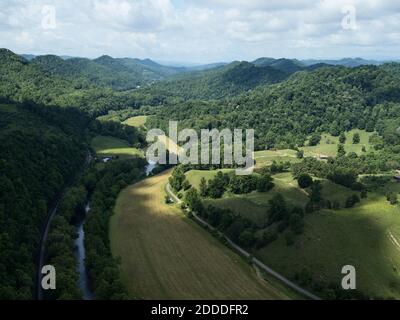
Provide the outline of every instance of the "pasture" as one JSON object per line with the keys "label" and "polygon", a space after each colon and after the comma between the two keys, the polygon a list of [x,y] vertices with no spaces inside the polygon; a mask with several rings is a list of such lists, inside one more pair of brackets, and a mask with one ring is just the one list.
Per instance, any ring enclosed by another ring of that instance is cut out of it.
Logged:
{"label": "pasture", "polygon": [[124,121],[123,124],[125,124],[129,126],[136,127],[138,128],[141,127],[145,126],[148,117],[146,116],[135,116],[137,117],[132,117]]}
{"label": "pasture", "polygon": [[91,146],[95,151],[97,156],[101,157],[114,156],[118,156],[121,158],[129,158],[135,156],[142,156],[142,152],[135,148],[131,147],[127,141],[112,137],[104,136],[97,136],[92,139]]}
{"label": "pasture", "polygon": [[121,258],[121,277],[129,292],[132,297],[142,299],[288,299],[287,295],[283,293],[269,282],[260,279],[249,265],[244,260],[213,237],[205,230],[184,215],[181,210],[174,206],[165,204],[165,186],[170,175],[171,170],[143,181],[127,188],[120,193],[110,225],[111,250],[114,256]]}
{"label": "pasture", "polygon": [[294,246],[287,246],[283,236],[266,247],[253,253],[263,261],[290,278],[304,269],[308,270],[315,281],[331,282],[339,286],[342,277],[341,268],[345,265],[351,264],[356,268],[357,276],[357,288],[373,297],[400,298],[400,208],[389,204],[382,195],[371,195],[368,199],[363,201],[354,208],[335,211],[331,210],[323,210],[317,213],[306,215],[305,221],[306,225],[305,233],[297,238]]}
{"label": "pasture", "polygon": [[[337,210],[329,210],[325,209],[305,216],[305,233],[296,237],[295,245],[287,246],[285,239],[285,233],[281,234],[278,239],[262,249],[253,251],[254,255],[266,264],[290,278],[305,269],[311,273],[314,281],[331,282],[339,286],[342,277],[341,268],[345,265],[350,264],[356,267],[358,288],[373,297],[400,298],[400,205],[390,205],[384,195],[388,189],[400,193],[400,184],[393,181],[388,182],[386,186],[372,192],[368,193],[368,198],[363,200],[353,208],[344,208],[346,199],[356,192],[327,180],[321,180],[323,198],[339,202],[343,209]],[[275,188],[266,193],[255,192],[245,195],[235,195],[225,194],[222,199],[208,199],[204,202],[218,207],[231,209],[234,213],[248,218],[258,224],[265,222],[268,217],[268,202],[274,194],[281,193],[290,205],[304,206],[308,202],[307,191],[300,189],[290,173],[281,173],[274,176]],[[188,176],[195,175],[198,182],[200,173],[209,177],[216,173],[188,172]]]}
{"label": "pasture", "polygon": [[[365,130],[354,129],[350,131],[345,133],[346,141],[344,145],[346,153],[354,152],[358,155],[363,154],[362,147],[364,146],[368,153],[373,147],[369,142],[369,138],[373,133],[366,132]],[[306,146],[301,148],[304,152],[305,156],[316,156],[323,155],[333,157],[337,156],[337,152],[339,141],[339,137],[335,137],[326,133],[321,135],[322,137],[321,142],[316,146]],[[360,136],[360,144],[353,144],[353,135],[358,132]]]}

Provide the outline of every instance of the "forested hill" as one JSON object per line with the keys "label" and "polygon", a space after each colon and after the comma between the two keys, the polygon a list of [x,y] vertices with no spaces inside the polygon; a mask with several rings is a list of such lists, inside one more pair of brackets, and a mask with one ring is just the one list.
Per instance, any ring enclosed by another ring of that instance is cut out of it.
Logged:
{"label": "forested hill", "polygon": [[115,75],[111,72],[106,73],[114,78],[104,78],[95,72],[99,70],[106,72],[103,66],[94,64],[84,59],[73,60],[75,64],[83,63],[86,67],[69,66],[69,62],[55,56],[38,57],[29,62],[22,57],[6,49],[0,49],[0,97],[19,102],[32,101],[38,104],[65,107],[73,107],[84,111],[93,116],[105,114],[109,110],[123,109],[128,107],[137,108],[142,105],[158,105],[166,101],[166,96],[161,93],[148,94],[133,90],[121,92],[95,84],[96,82],[103,83],[115,80]]}
{"label": "forested hill", "polygon": [[266,58],[260,58],[256,60],[251,63],[257,66],[269,66],[279,70],[290,74],[299,71],[306,69],[305,65],[299,61],[294,59],[293,60],[289,59],[283,59],[285,58],[280,59]]}
{"label": "forested hill", "polygon": [[31,104],[18,105],[7,103],[0,103],[0,142],[2,149],[0,157],[0,299],[32,299],[36,267],[35,263],[38,251],[42,228],[47,216],[50,207],[66,184],[80,169],[85,160],[86,148],[81,134],[86,126],[88,119],[75,109],[48,108]]}
{"label": "forested hill", "polygon": [[[377,130],[382,134],[393,135],[394,122],[400,123],[400,83],[398,79],[393,73],[386,71],[384,67],[365,66],[357,68],[331,67],[324,67],[311,72],[300,72],[293,75],[286,81],[273,85],[260,87],[248,93],[222,101],[187,102],[178,106],[160,109],[160,113],[151,119],[153,127],[164,127],[166,122],[171,119],[179,120],[182,127],[207,128],[254,128],[256,132],[256,138],[257,148],[276,147],[282,148],[304,144],[308,136],[315,131],[320,132],[326,131],[336,136],[341,132],[355,128],[366,129],[371,132]],[[385,129],[389,127],[393,128],[386,133]],[[397,135],[393,140],[398,141]]]}
{"label": "forested hill", "polygon": [[57,56],[47,55],[37,57],[31,60],[32,64],[37,66],[42,70],[61,77],[67,78],[74,82],[81,81],[80,86],[83,87],[90,85],[94,85],[104,87],[109,87],[116,90],[127,90],[136,88],[140,86],[145,85],[157,80],[161,80],[170,75],[185,71],[182,69],[162,66],[150,60],[128,59],[130,58],[120,59],[115,59],[109,56],[102,56],[93,60],[82,58],[73,58],[65,60]]}
{"label": "forested hill", "polygon": [[261,85],[265,85],[280,82],[287,78],[290,73],[268,66],[257,66],[248,62],[233,62],[233,63],[208,70],[199,72],[188,73],[178,77],[178,79],[158,83],[153,86],[152,91],[161,90],[185,99],[219,99],[240,94]]}

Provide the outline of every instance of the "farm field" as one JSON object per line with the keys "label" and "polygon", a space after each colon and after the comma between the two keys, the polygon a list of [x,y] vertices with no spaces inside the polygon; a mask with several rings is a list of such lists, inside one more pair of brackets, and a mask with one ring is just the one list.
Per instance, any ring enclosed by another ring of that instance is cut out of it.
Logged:
{"label": "farm field", "polygon": [[124,121],[123,124],[125,124],[134,127],[140,127],[145,126],[148,117],[146,116],[135,116],[137,117],[132,117]]}
{"label": "farm field", "polygon": [[[365,130],[354,129],[345,133],[346,137],[346,141],[344,145],[346,153],[353,152],[359,155],[363,154],[362,149],[363,145],[366,149],[366,152],[368,152],[372,149],[372,145],[369,142],[369,138],[373,133],[366,132]],[[329,134],[324,133],[322,136],[321,142],[316,146],[306,146],[301,148],[304,152],[306,156],[315,156],[324,155],[334,157],[337,155],[337,150],[339,142],[339,137],[335,137]],[[354,133],[359,133],[360,137],[360,144],[352,144]]]}
{"label": "farm field", "polygon": [[92,139],[91,145],[93,149],[94,149],[97,155],[102,157],[113,156],[118,156],[122,158],[127,158],[135,156],[142,155],[141,151],[135,148],[131,147],[127,141],[112,137],[102,136],[97,136]]}
{"label": "farm field", "polygon": [[[400,193],[400,184],[392,181],[382,188],[368,194],[368,198],[363,200],[353,208],[344,210],[344,205],[347,198],[356,192],[327,180],[322,180],[322,198],[340,202],[341,210],[322,210],[305,216],[305,233],[297,237],[294,245],[288,246],[284,238],[287,231],[280,235],[277,240],[265,247],[258,250],[253,249],[253,254],[267,265],[288,277],[292,278],[303,270],[310,271],[314,281],[332,282],[340,286],[341,268],[345,265],[350,264],[356,267],[358,288],[372,297],[399,298],[400,284],[398,280],[400,276],[400,212],[400,206],[394,206],[389,204],[384,195],[387,190]],[[226,194],[220,199],[206,199],[204,204],[210,204],[217,207],[231,209],[234,213],[250,219],[254,222],[261,225],[268,219],[268,201],[275,194],[280,192],[291,205],[303,206],[308,202],[307,191],[300,189],[290,173],[281,173],[273,176],[275,185],[274,189],[266,193],[255,192],[245,195],[234,195]],[[188,173],[187,176],[195,175],[199,181],[201,172]],[[208,172],[204,175],[210,177],[215,172]]]}
{"label": "farm field", "polygon": [[254,157],[256,162],[255,168],[259,168],[267,166],[272,164],[274,162],[272,161],[280,162],[284,162],[289,161],[287,162],[294,163],[299,162],[302,160],[296,158],[296,151],[294,150],[287,149],[283,150],[274,150],[276,151],[270,150],[257,151],[254,153]]}
{"label": "farm field", "polygon": [[121,258],[121,277],[132,297],[143,299],[287,299],[288,296],[269,283],[259,278],[251,267],[240,257],[222,244],[194,222],[184,216],[180,209],[172,205],[165,204],[165,186],[170,175],[170,170],[161,174],[145,180],[122,191],[118,198],[115,209],[115,213],[111,220],[110,229],[111,248],[114,256]]}
{"label": "farm field", "polygon": [[290,278],[304,269],[311,273],[313,279],[340,284],[342,266],[349,264],[355,266],[357,273],[357,288],[373,297],[395,298],[399,299],[400,285],[399,281],[400,273],[400,208],[389,204],[384,196],[370,194],[369,199],[363,201],[354,208],[336,211],[326,210],[306,216],[305,221],[306,225],[304,234],[300,235],[293,246],[287,246],[282,236],[268,246],[253,253],[263,261]]}

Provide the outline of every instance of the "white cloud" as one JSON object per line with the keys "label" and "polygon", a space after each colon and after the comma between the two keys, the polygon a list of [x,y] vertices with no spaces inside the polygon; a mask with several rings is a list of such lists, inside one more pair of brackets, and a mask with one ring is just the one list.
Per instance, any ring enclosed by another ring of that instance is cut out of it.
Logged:
{"label": "white cloud", "polygon": [[[54,0],[5,0],[0,2],[0,45],[18,52],[52,53],[95,57],[104,54],[116,56],[147,57],[166,60],[206,62],[239,59],[252,59],[260,56],[313,57],[336,57],[340,56],[395,57],[400,51],[399,35],[400,31],[400,0],[321,0],[317,1],[297,0],[194,0],[187,1],[167,0],[72,0],[68,1]],[[44,5],[54,5],[57,13],[57,28],[53,30],[44,30],[41,26],[42,15],[41,10]],[[341,25],[343,17],[342,8],[346,5],[352,5],[356,8],[357,30],[344,30]]]}

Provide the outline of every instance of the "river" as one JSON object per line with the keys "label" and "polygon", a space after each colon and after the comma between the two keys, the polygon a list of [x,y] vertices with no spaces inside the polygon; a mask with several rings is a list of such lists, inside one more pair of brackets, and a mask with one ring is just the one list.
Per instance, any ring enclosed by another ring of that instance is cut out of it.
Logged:
{"label": "river", "polygon": [[[85,250],[84,241],[85,237],[84,224],[87,216],[90,212],[90,205],[91,204],[87,203],[85,209],[85,215],[82,219],[78,225],[78,237],[75,241],[76,252],[77,266],[77,270],[79,274],[79,286],[83,294],[83,300],[94,300],[94,295],[90,287],[89,282],[88,276],[85,263]],[[147,166],[145,168],[146,175],[149,176],[152,171],[154,170],[157,165],[158,164],[152,161],[149,161]]]}
{"label": "river", "polygon": [[85,237],[84,226],[86,216],[90,211],[90,205],[91,204],[87,203],[85,209],[85,216],[79,224],[78,227],[78,237],[75,241],[75,245],[77,249],[76,252],[76,256],[78,264],[77,265],[77,270],[79,273],[79,286],[83,294],[83,300],[93,300],[94,296],[89,284],[88,276],[85,264],[85,250],[84,241]]}

